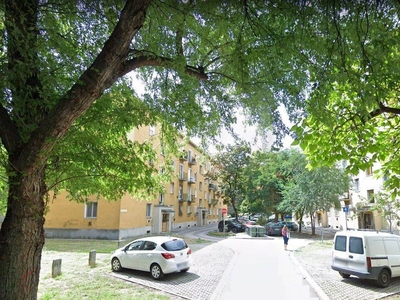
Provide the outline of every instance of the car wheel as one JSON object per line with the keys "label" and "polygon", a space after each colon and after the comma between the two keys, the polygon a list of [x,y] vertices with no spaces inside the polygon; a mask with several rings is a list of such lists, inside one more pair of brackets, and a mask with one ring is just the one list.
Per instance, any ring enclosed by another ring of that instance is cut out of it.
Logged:
{"label": "car wheel", "polygon": [[386,287],[390,284],[391,276],[390,278],[390,273],[385,269],[383,269],[380,273],[378,278],[377,281],[379,287]]}
{"label": "car wheel", "polygon": [[122,267],[118,258],[113,258],[111,263],[112,271],[118,272],[119,271],[123,268]]}
{"label": "car wheel", "polygon": [[239,232],[238,231],[237,228],[232,228],[232,232],[235,233]]}
{"label": "car wheel", "polygon": [[160,266],[159,265],[154,263],[154,264],[151,265],[150,269],[151,275],[154,279],[159,280],[163,279],[164,278],[164,274]]}
{"label": "car wheel", "polygon": [[179,272],[185,273],[190,269],[188,268],[184,268],[186,269],[183,269]]}
{"label": "car wheel", "polygon": [[346,273],[339,272],[340,276],[343,278],[349,278],[350,276],[350,274],[346,274]]}

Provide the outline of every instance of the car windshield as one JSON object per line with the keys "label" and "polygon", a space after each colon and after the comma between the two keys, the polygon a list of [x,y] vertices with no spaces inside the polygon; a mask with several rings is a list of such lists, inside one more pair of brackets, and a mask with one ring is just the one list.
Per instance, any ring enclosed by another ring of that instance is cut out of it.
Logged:
{"label": "car windshield", "polygon": [[178,251],[184,249],[188,247],[185,241],[180,239],[175,239],[173,240],[172,240],[165,242],[161,245],[161,247],[168,251]]}

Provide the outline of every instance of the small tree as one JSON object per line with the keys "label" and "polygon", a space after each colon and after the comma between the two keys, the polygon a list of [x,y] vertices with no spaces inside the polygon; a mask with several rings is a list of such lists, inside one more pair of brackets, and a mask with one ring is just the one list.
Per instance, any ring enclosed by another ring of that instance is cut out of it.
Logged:
{"label": "small tree", "polygon": [[211,161],[216,171],[210,173],[208,176],[211,180],[218,180],[219,190],[223,198],[224,204],[229,204],[233,209],[237,219],[238,213],[238,208],[244,199],[246,188],[244,177],[244,168],[248,165],[250,152],[251,150],[249,145],[245,142],[241,142],[234,145],[221,146],[220,152],[213,157]]}
{"label": "small tree", "polygon": [[371,209],[372,211],[376,211],[388,222],[389,226],[389,231],[392,232],[392,222],[395,220],[399,220],[400,218],[398,212],[400,208],[400,204],[397,200],[396,202],[394,198],[391,193],[390,195],[389,193],[384,191],[381,191],[375,194],[374,194],[373,198],[375,201],[372,205]]}

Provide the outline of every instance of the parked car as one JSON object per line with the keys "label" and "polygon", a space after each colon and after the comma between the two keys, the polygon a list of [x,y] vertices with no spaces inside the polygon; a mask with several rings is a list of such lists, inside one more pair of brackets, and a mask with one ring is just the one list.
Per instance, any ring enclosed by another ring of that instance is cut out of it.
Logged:
{"label": "parked car", "polygon": [[244,232],[246,227],[241,223],[235,220],[228,220],[230,219],[222,221],[222,219],[218,224],[218,228],[219,232],[223,232],[224,231],[223,222],[225,223],[225,231],[229,232],[232,231],[233,233]]}
{"label": "parked car", "polygon": [[399,265],[400,259],[400,237],[397,235],[374,231],[342,231],[335,234],[332,252],[332,269],[338,271],[343,278],[348,278],[352,275],[362,278],[374,280],[378,286],[383,287],[389,286],[392,277],[400,277],[400,271]]}
{"label": "parked car", "polygon": [[113,271],[119,271],[124,268],[150,272],[152,277],[157,280],[163,279],[164,275],[175,272],[186,272],[189,270],[191,263],[191,250],[183,239],[174,237],[160,236],[155,236],[135,240],[125,246],[114,251],[111,256],[111,266]]}
{"label": "parked car", "polygon": [[282,229],[284,225],[279,222],[269,222],[271,223],[267,223],[265,227],[266,227],[266,235],[278,235],[278,236],[282,235]]}
{"label": "parked car", "polygon": [[297,223],[290,221],[282,221],[278,222],[282,225],[282,228],[285,224],[291,231],[297,231],[298,229],[299,228]]}

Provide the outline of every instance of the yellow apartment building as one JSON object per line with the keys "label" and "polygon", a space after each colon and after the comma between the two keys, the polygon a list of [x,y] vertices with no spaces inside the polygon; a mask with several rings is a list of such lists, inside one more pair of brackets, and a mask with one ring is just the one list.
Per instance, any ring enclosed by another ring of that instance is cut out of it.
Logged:
{"label": "yellow apartment building", "polygon": [[[212,172],[212,167],[198,146],[190,141],[182,145],[181,155],[171,160],[171,164],[174,170],[169,182],[165,186],[165,193],[161,194],[155,199],[148,201],[137,199],[127,194],[117,201],[108,201],[94,195],[85,203],[79,203],[68,200],[66,192],[59,194],[56,200],[49,203],[49,210],[45,217],[45,231],[47,237],[58,238],[85,238],[121,240],[145,234],[156,234],[169,232],[176,228],[196,226],[202,226],[213,223],[217,224],[218,220],[222,219],[222,208],[225,207],[218,195],[218,185],[207,177],[207,173]],[[139,142],[152,141],[154,149],[156,149],[161,159],[162,154],[156,126],[147,126],[132,130],[127,136],[132,140]]]}

